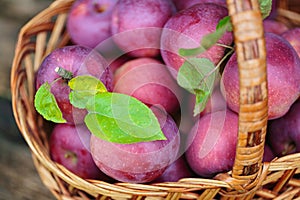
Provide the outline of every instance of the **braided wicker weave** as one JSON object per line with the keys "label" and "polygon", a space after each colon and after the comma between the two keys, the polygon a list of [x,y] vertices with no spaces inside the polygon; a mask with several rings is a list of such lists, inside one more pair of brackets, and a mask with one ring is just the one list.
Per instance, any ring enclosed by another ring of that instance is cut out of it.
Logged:
{"label": "braided wicker weave", "polygon": [[[32,153],[34,164],[44,184],[54,194],[57,199],[170,199],[216,199],[220,198],[227,199],[300,199],[300,179],[295,178],[300,171],[300,154],[294,154],[276,159],[269,163],[262,162],[267,124],[267,106],[268,102],[266,72],[266,55],[262,21],[257,0],[226,0],[233,27],[235,45],[238,59],[240,74],[240,96],[239,129],[236,156],[233,170],[227,173],[218,174],[214,179],[192,178],[185,178],[173,183],[140,184],[120,183],[111,184],[100,180],[85,180],[72,173],[62,166],[50,160],[47,134],[46,123],[36,112],[33,105],[33,99],[35,92],[34,81],[35,73],[44,57],[56,48],[66,45],[69,41],[69,36],[65,29],[65,25],[67,14],[74,0],[56,0],[47,8],[30,20],[20,31],[11,72],[11,87],[14,116],[18,126]],[[290,26],[300,26],[300,16],[295,10],[298,1],[280,1],[278,8],[278,19]]]}

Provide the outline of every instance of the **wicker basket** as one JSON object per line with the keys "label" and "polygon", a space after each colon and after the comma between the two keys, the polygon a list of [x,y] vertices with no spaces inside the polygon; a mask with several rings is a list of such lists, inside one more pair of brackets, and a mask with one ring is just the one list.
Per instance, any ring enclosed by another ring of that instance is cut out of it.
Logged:
{"label": "wicker basket", "polygon": [[[257,0],[227,0],[228,9],[233,24],[234,36],[240,72],[240,93],[239,134],[235,161],[233,169],[227,173],[218,174],[215,179],[191,178],[186,178],[170,183],[142,184],[118,183],[112,184],[99,180],[85,180],[75,175],[62,166],[50,160],[47,138],[46,123],[36,112],[33,105],[33,98],[35,93],[34,82],[34,76],[44,56],[56,48],[66,45],[69,41],[68,34],[65,29],[66,16],[74,0],[56,0],[47,8],[30,20],[20,31],[11,73],[11,85],[13,109],[16,122],[32,153],[34,164],[44,184],[54,194],[57,199],[216,199],[220,198],[227,199],[291,199],[300,198],[300,179],[295,178],[300,171],[300,154],[294,154],[276,159],[269,163],[262,162],[267,124],[267,100],[265,51],[262,22],[258,6]],[[280,1],[278,8],[278,19],[291,26],[298,26],[300,22],[300,15],[294,10],[299,7],[299,2],[296,0],[292,2],[286,1]],[[257,73],[248,73],[253,70]],[[254,77],[258,74],[261,78]]]}

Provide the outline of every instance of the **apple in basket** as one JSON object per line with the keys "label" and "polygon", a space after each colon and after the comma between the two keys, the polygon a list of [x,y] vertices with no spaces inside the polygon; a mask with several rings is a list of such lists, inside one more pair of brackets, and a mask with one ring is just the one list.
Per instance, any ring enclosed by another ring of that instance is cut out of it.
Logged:
{"label": "apple in basket", "polygon": [[272,33],[280,35],[289,29],[288,28],[284,23],[283,23],[279,21],[277,21],[274,19],[266,19],[263,21],[264,31],[267,32]]}
{"label": "apple in basket", "polygon": [[50,148],[50,154],[52,159],[57,163],[61,164],[74,173],[79,176],[83,178],[94,179],[109,180],[110,178],[106,176],[103,172],[101,172],[95,164],[90,152],[90,137],[91,133],[84,124],[80,125],[60,124],[56,124],[52,132],[49,140]]}
{"label": "apple in basket", "polygon": [[[78,45],[72,45],[56,49],[46,56],[41,64],[36,76],[36,88],[39,89],[43,85],[44,89],[49,88],[51,92],[54,96],[59,108],[61,111],[64,119],[71,124],[78,124],[82,123],[86,112],[85,110],[72,106],[69,99],[70,89],[67,82],[72,78],[81,75],[89,75],[100,79],[104,84],[108,90],[112,90],[112,75],[104,58],[97,52],[89,48]],[[46,110],[43,106],[37,106],[42,108],[43,112],[48,112],[48,114],[53,115],[53,110]],[[48,103],[46,102],[40,101],[35,103]]]}
{"label": "apple in basket", "polygon": [[195,4],[202,3],[214,3],[225,7],[227,6],[226,4],[226,0],[184,0],[186,1],[180,0],[173,0],[173,2],[175,5],[178,11],[180,11],[186,9],[195,5]]}
{"label": "apple in basket", "polygon": [[94,135],[91,138],[91,153],[96,164],[104,173],[117,180],[125,182],[138,183],[148,182],[152,181],[161,175],[166,169],[170,165],[177,159],[178,151],[179,153],[180,141],[179,132],[176,124],[170,115],[169,115],[158,107],[152,106],[151,109],[157,118],[161,127],[161,129],[167,140],[159,140],[147,142],[140,142],[129,144],[122,144],[110,142],[99,138]]}
{"label": "apple in basket", "polygon": [[[268,85],[268,119],[274,119],[280,117],[287,113],[290,107],[298,98],[300,94],[300,59],[293,47],[281,36],[271,33],[265,33],[267,57]],[[239,95],[238,72],[236,54],[234,54],[227,63],[223,72],[221,82],[221,90],[226,100],[228,105],[233,111],[238,112],[239,106]]]}
{"label": "apple in basket", "polygon": [[191,170],[186,160],[184,155],[182,155],[175,161],[170,165],[167,168],[162,175],[161,175],[153,181],[153,183],[162,182],[175,182],[181,179],[182,178],[189,178],[196,177],[195,173]]}
{"label": "apple in basket", "polygon": [[74,43],[80,45],[87,46],[93,48],[97,46],[97,45],[111,36],[111,21],[112,11],[117,1],[118,0],[76,0],[73,4],[69,12],[67,20],[66,27],[71,38]]}
{"label": "apple in basket", "polygon": [[[224,7],[216,4],[210,3],[202,3],[178,12],[174,15],[165,23],[161,38],[161,55],[166,65],[173,68],[177,71],[181,67],[186,58],[178,54],[180,48],[185,48],[189,49],[191,48],[195,48],[199,46],[199,41],[206,35],[210,33],[214,32],[219,21],[227,15],[227,9]],[[204,57],[210,59],[215,65],[221,60],[224,55],[225,48],[219,45],[214,45],[206,51],[196,56],[199,57]],[[231,32],[226,32],[217,42],[226,45],[231,45],[233,36]]]}
{"label": "apple in basket", "polygon": [[274,120],[270,120],[269,123],[267,136],[267,140],[269,143],[272,150],[276,156],[282,156],[293,153],[298,152],[300,152],[300,100],[297,100],[291,107],[287,114],[286,114],[282,117]]}
{"label": "apple in basket", "polygon": [[281,36],[287,40],[294,48],[299,56],[300,56],[300,41],[299,37],[300,33],[300,27],[297,27],[290,29],[284,32]]}
{"label": "apple in basket", "polygon": [[113,33],[113,39],[119,48],[130,54],[131,56],[140,57],[154,57],[159,55],[160,43],[160,39],[162,28],[167,20],[170,18],[175,11],[175,7],[170,0],[145,0],[141,1],[131,0],[119,0],[115,6],[113,10],[111,25],[112,35]]}
{"label": "apple in basket", "polygon": [[194,126],[189,133],[188,138],[186,144],[187,145],[186,158],[189,165],[194,172],[203,177],[212,177],[218,173],[227,171],[231,169],[233,165],[235,156],[236,149],[236,145],[238,133],[238,115],[230,110],[226,108],[225,110],[217,111],[209,113],[198,119]]}
{"label": "apple in basket", "polygon": [[114,75],[114,87],[113,91],[118,93],[122,93],[130,95],[138,99],[147,105],[151,106],[153,105],[160,106],[164,109],[169,113],[174,113],[179,110],[179,101],[181,98],[180,94],[182,89],[178,85],[170,73],[167,67],[160,61],[156,59],[152,58],[137,58],[130,60],[126,62],[121,66],[116,71]]}

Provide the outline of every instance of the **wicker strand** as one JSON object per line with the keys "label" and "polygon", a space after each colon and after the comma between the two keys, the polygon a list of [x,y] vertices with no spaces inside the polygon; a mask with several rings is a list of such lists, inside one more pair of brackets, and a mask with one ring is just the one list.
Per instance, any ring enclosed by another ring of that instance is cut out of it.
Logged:
{"label": "wicker strand", "polygon": [[[261,166],[263,151],[262,150],[265,138],[267,122],[267,99],[266,66],[266,52],[264,44],[264,38],[262,21],[258,3],[258,1],[252,0],[227,0],[228,9],[232,22],[239,69],[240,85],[240,99],[239,122],[239,135],[236,156],[232,174],[232,177],[239,180],[243,180],[242,186],[244,187],[249,184],[249,177],[251,182],[258,178],[258,173]],[[247,153],[245,154],[239,149],[247,149],[248,152],[254,152],[251,154]]]}

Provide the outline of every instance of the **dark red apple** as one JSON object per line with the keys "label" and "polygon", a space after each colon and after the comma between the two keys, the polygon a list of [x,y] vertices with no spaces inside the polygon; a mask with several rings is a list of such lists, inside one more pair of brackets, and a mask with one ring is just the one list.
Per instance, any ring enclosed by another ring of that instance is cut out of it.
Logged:
{"label": "dark red apple", "polygon": [[277,21],[274,19],[265,19],[263,22],[264,31],[268,33],[272,33],[280,35],[284,32],[288,30],[288,27],[283,23],[279,21]]}
{"label": "dark red apple", "polygon": [[170,72],[164,64],[158,60],[151,58],[136,58],[126,62],[121,66],[116,71],[114,75],[114,87],[113,91],[119,93],[130,95],[138,99],[144,103],[150,106],[154,105],[159,106],[164,109],[169,113],[173,113],[179,110],[179,102],[181,98],[180,93],[182,89],[179,86],[172,76]]}
{"label": "dark red apple", "polygon": [[119,0],[115,7],[113,11],[112,20],[112,28],[113,38],[115,42],[124,52],[136,57],[153,57],[159,55],[160,43],[161,30],[165,23],[172,15],[175,10],[173,3],[169,0],[138,0],[140,1],[132,0]]}
{"label": "dark red apple", "polygon": [[69,124],[78,124],[83,123],[83,120],[86,113],[86,110],[74,107],[70,104],[69,97],[70,89],[68,85],[68,80],[64,79],[55,71],[58,66],[73,73],[73,77],[81,75],[90,75],[100,79],[105,85],[110,92],[112,89],[112,74],[107,64],[105,59],[97,52],[87,47],[75,45],[59,48],[53,51],[47,56],[45,58],[41,64],[36,76],[36,88],[38,89],[43,83],[48,82],[51,86],[51,91],[55,97],[59,107],[61,109],[63,116]]}
{"label": "dark red apple", "polygon": [[212,177],[217,173],[229,171],[233,166],[235,156],[237,139],[238,133],[238,115],[228,109],[226,110],[213,112],[205,115],[197,121],[189,134],[187,142],[187,146],[186,157],[189,165],[194,172],[203,177]]}
{"label": "dark red apple", "polygon": [[56,162],[64,166],[71,171],[82,178],[89,179],[95,179],[108,180],[108,177],[98,169],[94,162],[90,153],[90,138],[91,134],[85,125],[80,125],[56,124],[52,132],[49,142],[50,144],[50,150],[51,158]]}
{"label": "dark red apple", "polygon": [[294,28],[293,28],[284,32],[281,36],[287,40],[294,48],[296,51],[299,57],[300,55],[300,27],[296,27]]}
{"label": "dark red apple", "polygon": [[161,176],[160,176],[153,181],[154,183],[159,182],[176,182],[182,178],[188,178],[195,177],[195,175],[188,165],[184,156],[183,154],[181,157],[180,157],[169,166],[168,167]]}
{"label": "dark red apple", "polygon": [[195,5],[199,3],[214,3],[222,6],[227,7],[226,0],[173,0],[173,2],[175,5],[178,11],[180,11],[186,9]]}
{"label": "dark red apple", "polygon": [[[288,111],[290,107],[298,98],[300,94],[300,61],[299,57],[294,49],[285,39],[278,35],[270,33],[266,33],[265,36],[266,41],[267,59],[268,99],[268,118],[273,119],[281,117]],[[238,112],[239,108],[239,86],[238,69],[236,55],[235,53],[227,63],[223,72],[221,82],[221,91],[227,102],[227,104],[233,111]]]}
{"label": "dark red apple", "polygon": [[112,10],[116,4],[117,0],[76,0],[73,4],[68,15],[66,26],[72,40],[76,44],[86,46],[93,48],[100,44],[103,41],[111,36],[111,20]]}
{"label": "dark red apple", "polygon": [[177,159],[180,143],[179,132],[176,124],[172,118],[164,112],[156,107],[151,107],[154,113],[158,119],[162,130],[168,140],[159,140],[148,142],[140,142],[129,144],[121,144],[105,141],[93,135],[91,138],[91,153],[96,164],[104,173],[117,180],[124,182],[138,183],[151,182],[163,173],[169,165]]}
{"label": "dark red apple", "polygon": [[274,153],[269,144],[265,144],[264,149],[263,162],[268,162],[272,161],[275,157]]}
{"label": "dark red apple", "polygon": [[276,156],[282,156],[293,153],[298,152],[300,152],[300,102],[299,100],[294,103],[290,109],[287,114],[286,114],[280,118],[273,120],[269,121],[268,131],[267,138],[271,148]]}
{"label": "dark red apple", "polygon": [[[186,59],[184,57],[180,56],[178,52],[180,48],[187,48],[187,49],[199,47],[202,39],[204,35],[214,32],[219,21],[228,14],[226,8],[217,4],[209,3],[196,4],[196,5],[177,13],[168,20],[165,25],[162,33],[161,40],[161,54],[163,59],[167,66],[174,68],[177,72]],[[197,56],[198,57],[202,57],[210,59],[216,65],[223,57],[225,49],[223,46],[214,45],[207,51]],[[218,42],[225,45],[231,45],[232,41],[232,32],[226,32],[221,38]]]}

